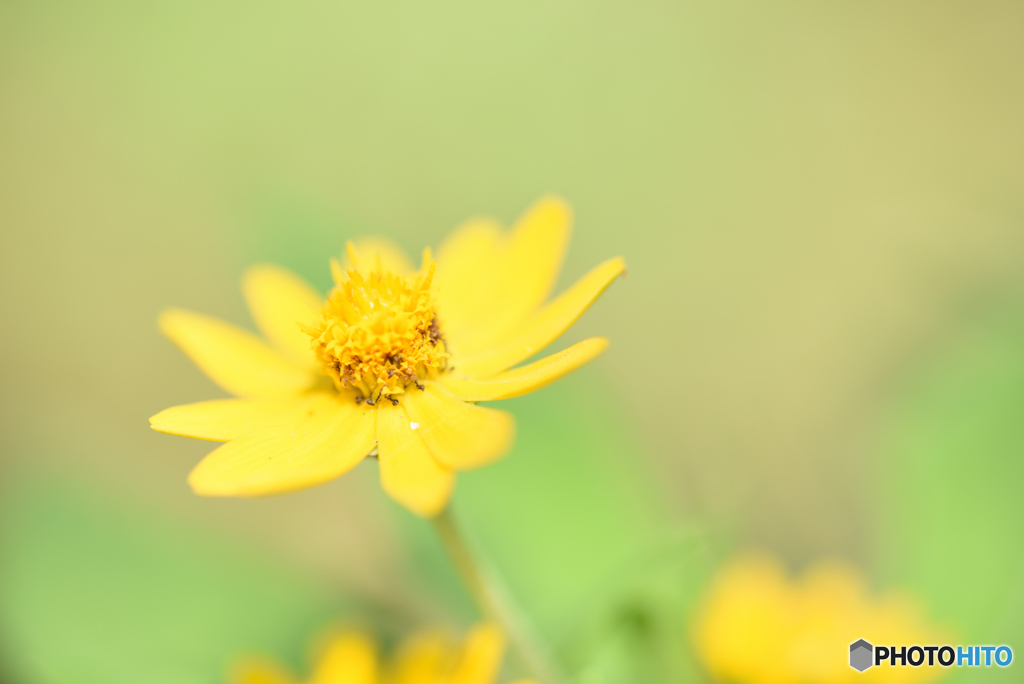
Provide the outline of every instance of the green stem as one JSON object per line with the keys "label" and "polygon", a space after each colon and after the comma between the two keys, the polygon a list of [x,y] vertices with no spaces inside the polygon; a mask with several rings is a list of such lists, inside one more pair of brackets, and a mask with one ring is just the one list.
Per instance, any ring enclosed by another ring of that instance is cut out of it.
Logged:
{"label": "green stem", "polygon": [[431,520],[451,561],[457,570],[475,604],[483,616],[499,625],[505,633],[515,653],[541,684],[560,684],[563,680],[551,661],[544,647],[528,627],[520,612],[512,601],[499,576],[478,557],[474,555],[454,520],[449,508]]}

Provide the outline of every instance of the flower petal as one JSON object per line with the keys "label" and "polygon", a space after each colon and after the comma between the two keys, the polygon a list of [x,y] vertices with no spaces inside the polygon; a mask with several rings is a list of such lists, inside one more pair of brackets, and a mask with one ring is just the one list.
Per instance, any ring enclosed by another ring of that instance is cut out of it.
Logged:
{"label": "flower petal", "polygon": [[158,432],[214,441],[227,441],[243,437],[271,426],[291,421],[304,402],[300,397],[277,400],[222,399],[171,407],[150,418],[151,427]]}
{"label": "flower petal", "polygon": [[296,680],[287,672],[277,664],[261,659],[249,659],[233,667],[230,679],[231,684],[295,684]]}
{"label": "flower petal", "polygon": [[499,345],[474,355],[456,356],[452,363],[461,374],[469,377],[486,378],[500,372],[529,357],[543,349],[572,325],[579,317],[626,268],[622,258],[615,258],[598,265],[572,286],[519,326],[516,332]]}
{"label": "flower petal", "polygon": [[263,341],[251,333],[219,320],[199,314],[182,310],[172,309],[163,312],[159,319],[160,330],[173,342],[216,383],[228,392],[237,396],[260,398],[293,395],[310,387],[316,379],[312,374],[297,367],[287,361]]}
{"label": "flower petal", "polygon": [[419,634],[404,643],[393,665],[393,678],[385,680],[396,684],[423,684],[427,682],[443,681],[450,666],[454,648],[443,633],[434,632]]}
{"label": "flower petal", "polygon": [[443,323],[446,336],[471,343],[480,316],[484,315],[491,301],[493,282],[502,244],[502,229],[497,223],[489,219],[474,219],[463,224],[448,237],[438,250],[435,280],[439,315]]}
{"label": "flower petal", "polygon": [[354,269],[366,275],[372,272],[388,271],[401,275],[412,273],[415,269],[403,250],[393,242],[384,238],[374,237],[365,237],[353,240],[349,243],[343,265],[345,270]]}
{"label": "flower petal", "polygon": [[243,277],[243,292],[250,310],[257,325],[266,338],[293,362],[303,367],[316,368],[316,359],[311,349],[309,336],[301,330],[300,324],[311,324],[324,298],[305,281],[286,269],[270,264],[262,264],[248,268]]}
{"label": "flower petal", "polygon": [[494,461],[506,454],[510,448],[514,437],[514,420],[511,414],[504,411],[476,406],[462,401],[441,385],[432,382],[426,384],[426,389],[422,391],[414,389],[404,394],[402,400],[410,421],[416,424],[416,433],[420,436],[432,455],[441,465],[453,470],[473,469]]}
{"label": "flower petal", "polygon": [[545,386],[571,372],[592,360],[607,348],[608,342],[606,338],[590,338],[559,352],[546,357],[528,365],[509,370],[485,380],[479,380],[468,377],[459,370],[440,376],[439,381],[456,396],[464,401],[488,401],[512,398],[532,392]]}
{"label": "flower petal", "polygon": [[352,631],[341,635],[332,640],[316,666],[312,679],[310,684],[377,684],[377,655],[374,643],[364,635]]}
{"label": "flower petal", "polygon": [[391,497],[414,512],[425,517],[435,516],[445,508],[451,496],[454,485],[455,474],[440,465],[431,455],[422,437],[410,427],[410,419],[402,406],[394,407],[386,402],[377,408],[378,418],[378,453],[382,486]]}
{"label": "flower petal", "polygon": [[505,647],[505,639],[499,628],[495,624],[485,623],[474,628],[467,637],[464,649],[448,680],[449,684],[493,684],[500,669]]}
{"label": "flower petal", "polygon": [[557,280],[569,242],[572,218],[568,204],[556,197],[544,197],[531,206],[517,222],[506,241],[503,278],[495,302],[501,305],[492,307],[496,317],[492,322],[496,334],[501,334],[532,313],[547,300]]}
{"label": "flower petal", "polygon": [[372,408],[355,404],[355,394],[346,393],[342,395],[323,393],[314,396],[294,420],[287,424],[271,427],[225,444],[208,455],[190,474],[189,483],[198,494],[212,496],[253,496],[287,492],[319,484],[340,476],[358,464],[374,447],[376,413]]}
{"label": "flower petal", "polygon": [[[510,233],[495,242],[493,224],[478,222],[462,229],[442,247],[443,260],[439,255],[439,310],[446,332],[460,353],[471,354],[504,337],[543,303],[551,293],[563,262],[571,230],[571,211],[564,201],[556,197],[545,197],[530,207],[518,221]],[[444,273],[447,268],[463,274],[462,282],[449,283]],[[464,278],[467,271],[475,273],[472,280]]]}

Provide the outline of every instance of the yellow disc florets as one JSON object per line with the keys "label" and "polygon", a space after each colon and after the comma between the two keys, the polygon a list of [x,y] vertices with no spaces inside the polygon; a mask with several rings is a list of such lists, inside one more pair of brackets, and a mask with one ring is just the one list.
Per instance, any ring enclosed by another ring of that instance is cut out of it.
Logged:
{"label": "yellow disc florets", "polygon": [[[423,266],[419,272],[405,276],[385,270],[378,261],[374,268],[345,270],[334,259],[331,263],[335,284],[316,320],[304,329],[312,339],[312,347],[324,370],[339,389],[353,388],[359,391],[362,399],[371,404],[387,399],[395,403],[408,386],[421,384],[424,379],[433,378],[446,367],[448,357],[436,317],[433,284],[435,265],[428,252],[424,254]],[[356,262],[354,251],[350,246],[350,261]]]}

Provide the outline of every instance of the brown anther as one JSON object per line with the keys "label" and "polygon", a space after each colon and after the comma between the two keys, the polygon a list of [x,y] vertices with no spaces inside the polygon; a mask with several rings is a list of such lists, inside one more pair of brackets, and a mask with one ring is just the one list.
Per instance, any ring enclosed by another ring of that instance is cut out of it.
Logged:
{"label": "brown anther", "polygon": [[440,331],[436,316],[432,318],[431,323],[427,331],[429,339],[431,345],[436,346],[439,341],[443,341],[443,336]]}

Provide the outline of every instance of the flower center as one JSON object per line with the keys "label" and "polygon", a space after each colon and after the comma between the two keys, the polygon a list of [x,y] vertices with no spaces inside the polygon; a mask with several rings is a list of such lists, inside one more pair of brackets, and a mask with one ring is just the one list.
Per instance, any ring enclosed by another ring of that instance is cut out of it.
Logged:
{"label": "flower center", "polygon": [[433,279],[436,266],[427,252],[421,271],[407,277],[385,270],[380,264],[366,275],[354,269],[345,271],[334,259],[331,264],[335,285],[314,323],[303,328],[312,340],[312,348],[323,365],[324,374],[331,377],[338,389],[353,388],[360,392],[359,400],[372,405],[386,398],[396,405],[398,398],[411,384],[422,388],[422,380],[434,377],[446,367],[448,356],[436,317]]}

